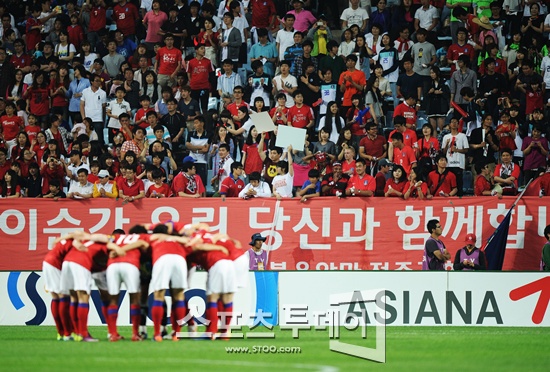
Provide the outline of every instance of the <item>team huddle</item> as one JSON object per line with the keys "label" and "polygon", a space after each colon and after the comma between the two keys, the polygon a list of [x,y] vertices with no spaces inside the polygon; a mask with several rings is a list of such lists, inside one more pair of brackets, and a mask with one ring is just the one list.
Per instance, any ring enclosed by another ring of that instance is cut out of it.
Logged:
{"label": "team huddle", "polygon": [[[112,235],[93,234],[77,231],[57,239],[52,248],[44,258],[43,269],[46,290],[52,294],[51,309],[58,333],[58,340],[94,342],[99,341],[88,333],[89,301],[93,279],[100,292],[103,304],[102,309],[108,328],[109,341],[118,341],[124,338],[117,332],[117,322],[119,298],[122,283],[124,283],[130,298],[130,312],[132,327],[132,341],[140,341],[147,338],[146,318],[149,311],[147,304],[148,294],[152,291],[154,300],[150,311],[154,326],[153,341],[162,341],[164,337],[176,341],[183,326],[187,325],[191,336],[214,339],[230,337],[230,328],[233,306],[233,295],[239,288],[246,287],[248,279],[249,259],[241,243],[224,234],[211,234],[207,224],[186,224],[170,221],[165,223],[133,226],[126,235],[123,230],[115,230]],[[208,272],[206,291],[207,296],[205,318],[206,332],[198,334],[194,316],[190,314],[184,296],[190,277],[198,265]],[[171,315],[172,331],[170,335],[162,335],[166,320],[165,293],[170,290],[172,301]],[[218,334],[218,310],[223,311]]]}

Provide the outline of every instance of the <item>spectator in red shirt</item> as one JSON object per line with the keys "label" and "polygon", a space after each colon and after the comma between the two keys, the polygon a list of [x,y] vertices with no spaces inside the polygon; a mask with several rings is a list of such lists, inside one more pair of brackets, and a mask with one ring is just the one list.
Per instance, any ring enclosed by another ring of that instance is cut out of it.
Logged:
{"label": "spectator in red shirt", "polygon": [[433,197],[440,196],[444,197],[455,196],[458,191],[456,179],[455,175],[447,169],[447,160],[445,154],[441,154],[436,157],[435,162],[436,160],[437,169],[431,172],[428,176],[428,184],[429,194]]}
{"label": "spectator in red shirt", "polygon": [[387,180],[384,191],[385,193],[385,197],[402,197],[404,193],[405,183],[406,185],[407,176],[403,167],[399,165],[395,164],[392,170],[392,177]]}
{"label": "spectator in red shirt", "polygon": [[510,148],[506,148],[501,150],[501,163],[496,165],[494,172],[494,182],[502,187],[504,195],[516,195],[518,188],[518,179],[520,175],[520,167],[512,161],[513,157],[513,152]]}
{"label": "spectator in red shirt", "polygon": [[163,89],[167,86],[171,87],[176,83],[175,79],[182,66],[182,51],[174,47],[174,36],[170,33],[165,33],[164,40],[165,46],[159,49],[156,54],[154,70],[158,75],[158,83]]}
{"label": "spectator in red shirt", "polygon": [[121,0],[117,5],[113,7],[113,17],[115,21],[117,28],[126,38],[130,38],[130,40],[135,41],[136,21],[140,20],[138,10],[134,4],[129,3],[125,0]]}
{"label": "spectator in red shirt", "polygon": [[403,143],[403,136],[400,132],[396,132],[389,138],[392,140],[393,150],[392,159],[393,157],[393,163],[402,166],[407,176],[410,172],[411,167],[416,167],[417,163],[416,157],[413,149]]}
{"label": "spectator in red shirt", "polygon": [[233,162],[231,165],[231,174],[222,181],[220,188],[220,194],[225,202],[225,197],[238,197],[240,192],[245,186],[244,181],[240,177],[243,172],[243,165],[239,162]]}
{"label": "spectator in red shirt", "polygon": [[204,188],[201,178],[196,173],[196,169],[194,163],[194,159],[188,156],[184,160],[181,171],[174,179],[172,183],[172,191],[175,196],[184,197],[194,198],[198,198],[204,195],[204,191],[201,191],[201,186],[203,190]]}
{"label": "spectator in red shirt", "polygon": [[189,84],[191,88],[191,98],[200,103],[203,112],[204,114],[207,110],[209,94],[211,86],[209,78],[211,73],[215,71],[211,61],[205,57],[206,50],[204,44],[199,44],[195,46],[196,56],[187,63],[186,71],[188,75]]}
{"label": "spectator in red shirt", "polygon": [[348,182],[346,191],[346,195],[351,196],[373,196],[376,190],[376,180],[370,175],[365,172],[368,168],[364,159],[359,159],[355,161],[356,167],[356,174],[351,176]]}
{"label": "spectator in red shirt", "polygon": [[[99,31],[105,29],[106,23],[106,6],[104,0],[92,0],[93,4],[89,12],[90,21],[87,32],[87,38],[90,43],[94,48],[98,44],[100,40]],[[89,2],[83,5],[85,6],[89,6]]]}
{"label": "spectator in red shirt", "polygon": [[386,175],[387,176],[391,169],[390,168],[391,163],[387,159],[383,158],[378,161],[378,166],[379,172],[375,175],[376,187],[375,196],[384,196],[384,191],[387,179]]}
{"label": "spectator in red shirt", "polygon": [[311,108],[303,103],[304,98],[303,94],[300,90],[296,90],[293,94],[295,105],[289,108],[287,117],[289,122],[292,127],[309,129],[313,127],[314,121],[313,112]]}
{"label": "spectator in red shirt", "polygon": [[140,199],[145,197],[145,190],[143,181],[137,177],[137,166],[134,164],[131,165],[127,164],[125,170],[124,178],[120,179],[117,186],[119,190],[119,197],[123,199],[123,202],[132,202],[135,200]]}
{"label": "spectator in red shirt", "polygon": [[397,116],[401,116],[405,117],[406,121],[406,125],[407,129],[411,129],[412,130],[416,129],[417,113],[416,109],[417,107],[416,102],[416,98],[412,95],[408,95],[410,96],[405,97],[405,101],[399,104],[395,109],[394,114],[394,118]]}
{"label": "spectator in red shirt", "polygon": [[388,158],[391,162],[393,159],[393,150],[392,137],[394,133],[401,133],[403,137],[403,143],[407,146],[413,147],[417,140],[417,136],[415,131],[406,127],[406,119],[402,116],[394,117],[394,125],[395,129],[389,134],[388,140],[389,144],[388,151]]}
{"label": "spectator in red shirt", "polygon": [[163,198],[172,196],[172,192],[168,184],[164,183],[163,180],[165,178],[164,174],[161,169],[152,169],[152,176],[154,184],[150,186],[147,191],[146,198]]}
{"label": "spectator in red shirt", "polygon": [[48,115],[50,111],[50,96],[45,72],[38,70],[34,76],[32,85],[26,90],[24,97],[27,101],[27,112],[35,114],[38,120],[42,125],[44,127]]}
{"label": "spectator in red shirt", "polygon": [[495,195],[496,193],[492,191],[493,187],[493,180],[489,166],[487,164],[475,163],[475,170],[478,175],[475,180],[474,193],[475,196],[484,196]]}
{"label": "spectator in red shirt", "polygon": [[54,179],[58,180],[61,186],[64,184],[64,179],[67,173],[67,167],[65,162],[56,158],[54,153],[50,155],[47,161],[42,163],[41,170],[40,172],[43,180],[42,189],[42,194],[45,195],[50,192],[50,181]]}

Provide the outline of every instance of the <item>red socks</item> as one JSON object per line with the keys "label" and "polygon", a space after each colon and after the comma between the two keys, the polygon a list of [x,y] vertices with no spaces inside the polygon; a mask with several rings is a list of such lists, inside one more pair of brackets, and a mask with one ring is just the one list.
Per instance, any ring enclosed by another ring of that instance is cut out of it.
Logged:
{"label": "red socks", "polygon": [[218,304],[215,302],[210,302],[206,304],[206,309],[205,313],[206,319],[210,322],[207,326],[206,331],[211,333],[213,335],[217,332],[218,328]]}
{"label": "red socks", "polygon": [[180,332],[182,326],[179,322],[184,320],[185,316],[187,312],[187,309],[185,301],[176,301],[173,303],[172,310],[172,329],[176,332]]}
{"label": "red socks", "polygon": [[78,332],[82,337],[86,337],[89,335],[88,332],[87,324],[89,311],[89,304],[87,303],[79,303],[77,312],[78,314]]}
{"label": "red socks", "polygon": [[70,307],[70,297],[62,297],[59,301],[59,313],[60,319],[62,323],[64,332],[63,336],[70,336],[73,331],[73,324],[71,320]]}
{"label": "red socks", "polygon": [[118,306],[116,305],[110,305],[107,308],[106,314],[107,312],[106,320],[108,329],[108,333],[112,336],[116,336],[118,334],[117,329],[117,325],[116,325],[118,314]]}
{"label": "red socks", "polygon": [[131,305],[130,308],[130,313],[132,324],[132,334],[134,335],[138,335],[139,333],[139,327],[141,319],[141,309],[139,305]]}
{"label": "red socks", "polygon": [[160,336],[161,334],[161,324],[164,312],[163,305],[163,301],[154,300],[153,303],[151,311],[152,318],[154,325],[154,336]]}
{"label": "red socks", "polygon": [[60,299],[56,299],[52,298],[51,305],[51,310],[55,324],[57,329],[57,333],[62,336],[64,335],[64,330],[61,317],[59,311]]}

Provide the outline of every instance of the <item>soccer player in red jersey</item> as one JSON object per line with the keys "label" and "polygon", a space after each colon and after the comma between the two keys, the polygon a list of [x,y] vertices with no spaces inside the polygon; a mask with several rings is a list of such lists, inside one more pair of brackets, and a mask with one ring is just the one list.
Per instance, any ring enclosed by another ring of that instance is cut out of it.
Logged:
{"label": "soccer player in red jersey", "polygon": [[92,279],[92,268],[100,262],[107,261],[108,250],[115,250],[121,257],[126,253],[115,245],[111,243],[102,242],[102,243],[91,240],[82,241],[74,239],[73,245],[76,249],[69,250],[65,257],[62,267],[61,276],[61,290],[65,293],[71,290],[76,291],[76,295],[78,299],[78,309],[75,311],[71,311],[71,317],[77,334],[76,341],[94,342],[99,341],[90,336],[87,325],[89,310],[89,302]]}
{"label": "soccer player in red jersey", "polygon": [[70,317],[69,304],[69,296],[61,290],[61,270],[63,261],[66,254],[72,247],[72,240],[63,239],[56,242],[44,258],[42,267],[42,271],[45,283],[45,289],[52,295],[51,310],[55,323],[58,332],[57,339],[67,341],[72,340],[71,336],[73,329]]}
{"label": "soccer player in red jersey", "polygon": [[[185,317],[186,311],[186,307],[184,299],[184,291],[187,287],[187,264],[186,257],[200,247],[192,247],[186,244],[189,240],[186,238],[167,235],[168,229],[167,225],[157,225],[153,231],[154,235],[150,239],[150,247],[152,251],[153,270],[150,288],[154,293],[154,297],[153,306],[151,311],[154,325],[154,341],[162,342],[161,329],[161,323],[163,315],[163,306],[166,290],[170,288],[173,303],[172,310],[172,325],[174,333],[172,339],[178,341],[177,334],[181,329],[181,325],[179,321]],[[125,247],[126,251],[138,248],[145,248],[145,245],[137,242],[134,244],[130,244]],[[225,250],[223,247],[206,247],[205,249],[214,249]]]}
{"label": "soccer player in red jersey", "polygon": [[[141,250],[135,249],[127,252],[127,254],[121,257],[110,257],[107,264],[107,282],[109,294],[111,298],[107,313],[107,319],[108,331],[110,335],[110,341],[117,341],[123,338],[118,332],[116,324],[118,315],[118,308],[120,288],[122,281],[125,285],[130,297],[130,313],[132,325],[132,341],[141,341],[142,339],[139,335],[139,327],[141,319],[140,296],[140,266]],[[136,225],[130,229],[129,235],[115,235],[114,240],[115,244],[123,248],[128,245],[137,241],[142,241],[146,244],[149,244],[149,236],[146,228],[140,225]]]}

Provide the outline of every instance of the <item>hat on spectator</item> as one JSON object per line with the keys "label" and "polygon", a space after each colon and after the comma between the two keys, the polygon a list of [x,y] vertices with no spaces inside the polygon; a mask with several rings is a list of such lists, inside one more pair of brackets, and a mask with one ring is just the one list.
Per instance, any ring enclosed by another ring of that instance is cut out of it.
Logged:
{"label": "hat on spectator", "polygon": [[98,176],[100,178],[106,178],[110,176],[110,175],[108,171],[104,169],[104,170],[99,171]]}
{"label": "hat on spectator", "polygon": [[338,166],[340,166],[341,168],[342,164],[340,161],[339,161],[334,161],[332,164],[333,167]]}
{"label": "hat on spectator", "polygon": [[475,234],[471,233],[466,235],[465,242],[468,244],[475,244],[476,242],[476,238]]}
{"label": "hat on spectator", "polygon": [[194,163],[195,161],[195,159],[194,158],[190,156],[186,156],[183,160],[183,163]]}
{"label": "hat on spectator", "polygon": [[378,160],[378,164],[381,168],[382,166],[386,166],[390,165],[390,162],[385,158]]}
{"label": "hat on spectator", "polygon": [[263,242],[267,241],[266,240],[266,237],[264,237],[259,233],[254,233],[251,238],[251,243],[250,241],[249,245],[254,246],[256,242],[256,241],[261,240]]}

